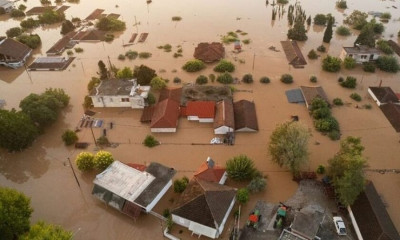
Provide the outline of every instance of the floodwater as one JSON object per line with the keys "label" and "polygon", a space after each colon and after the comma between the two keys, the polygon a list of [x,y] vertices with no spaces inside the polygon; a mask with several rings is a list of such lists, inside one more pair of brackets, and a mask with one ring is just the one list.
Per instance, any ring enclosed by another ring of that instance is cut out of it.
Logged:
{"label": "floodwater", "polygon": [[[255,101],[260,131],[254,134],[237,134],[235,146],[191,145],[208,143],[214,136],[211,124],[191,123],[181,118],[177,134],[155,134],[162,144],[152,149],[145,148],[141,143],[150,130],[148,125],[144,125],[139,122],[141,111],[128,109],[95,109],[97,118],[103,118],[106,124],[112,121],[115,127],[106,133],[111,142],[119,143],[119,147],[106,149],[122,162],[148,163],[156,161],[179,170],[175,177],[190,176],[209,155],[220,165],[224,165],[227,159],[239,154],[245,154],[254,160],[258,169],[268,176],[267,190],[263,193],[252,196],[250,202],[242,209],[245,216],[258,199],[274,202],[285,201],[296,191],[297,184],[291,181],[290,173],[271,163],[267,150],[270,134],[278,123],[289,120],[291,115],[298,115],[301,121],[311,129],[310,150],[310,163],[304,170],[315,170],[319,164],[325,164],[339,148],[339,142],[333,142],[315,131],[305,106],[287,103],[284,91],[302,85],[309,85],[309,77],[316,74],[319,85],[323,86],[329,98],[341,97],[347,103],[344,107],[333,108],[333,113],[340,123],[343,136],[361,136],[370,169],[400,169],[399,136],[367,94],[367,86],[376,86],[383,79],[383,85],[392,87],[396,92],[400,92],[400,74],[365,73],[359,68],[350,71],[344,70],[337,74],[322,72],[320,60],[310,60],[304,69],[294,69],[289,66],[283,51],[275,52],[268,49],[271,45],[281,50],[280,41],[286,39],[287,27],[286,14],[279,20],[271,21],[272,6],[265,6],[265,1],[187,0],[154,1],[148,6],[144,0],[96,1],[81,0],[79,4],[65,4],[71,6],[66,12],[67,18],[76,17],[83,19],[96,8],[106,9],[105,13],[118,13],[127,24],[127,30],[119,34],[112,43],[81,43],[77,45],[85,50],[82,54],[75,54],[73,65],[63,72],[31,72],[27,74],[23,69],[13,70],[0,67],[0,98],[7,101],[6,109],[18,108],[19,101],[32,92],[39,93],[50,87],[63,88],[71,97],[71,105],[63,113],[56,124],[47,129],[30,148],[21,153],[0,152],[0,185],[15,188],[30,196],[33,208],[32,222],[42,220],[61,225],[74,233],[74,239],[162,239],[160,221],[153,216],[142,215],[136,222],[95,199],[91,195],[92,182],[96,173],[77,173],[80,189],[76,183],[67,160],[69,156],[72,162],[80,151],[64,146],[60,136],[65,129],[76,127],[83,113],[82,102],[87,92],[86,86],[91,77],[96,75],[98,61],[108,59],[118,67],[145,64],[159,71],[164,69],[160,75],[171,80],[177,75],[185,82],[194,82],[197,75],[183,72],[180,68],[191,57],[198,42],[219,41],[222,34],[239,29],[249,34],[240,39],[251,39],[251,44],[243,46],[243,53],[234,54],[232,45],[226,45],[226,58],[236,62],[237,69],[233,75],[240,77],[246,73],[252,73],[256,81],[251,85],[236,85],[237,90],[246,90],[234,94],[234,100],[246,99]],[[345,14],[350,14],[353,10],[391,12],[392,18],[386,26],[383,36],[398,41],[400,11],[391,7],[400,8],[400,1],[358,0],[348,0],[349,9],[340,11],[334,7],[335,1],[321,3],[310,0],[300,1],[307,15],[321,13],[332,13],[340,26]],[[388,211],[396,227],[400,230],[400,176],[392,173],[383,174],[368,172],[367,177],[372,180],[387,206]],[[61,37],[59,24],[33,30],[41,36],[43,43],[41,48],[34,51],[34,57],[42,56]],[[321,44],[324,28],[312,25],[308,32],[309,41],[299,43],[304,55]],[[357,36],[342,37],[334,36],[330,45],[326,45],[330,55],[338,56],[342,46],[351,46]],[[116,56],[129,50],[152,52],[152,57],[145,60],[119,61]],[[344,89],[337,84],[337,77],[351,75],[360,79],[356,90]],[[149,32],[146,42],[123,48],[133,32]],[[2,36],[8,28],[19,26],[19,21],[2,16],[0,20],[0,32]],[[348,96],[355,91],[365,99],[357,105],[372,104],[372,110],[356,109],[356,104]],[[155,209],[161,213],[177,196],[170,191]],[[278,77],[285,73],[293,74],[295,81],[291,86],[281,84]],[[78,133],[81,140],[93,143],[92,135],[88,128]],[[169,43],[173,46],[172,52],[166,53],[155,47]],[[179,44],[183,49],[183,57],[175,60],[172,56]],[[263,76],[271,77],[272,82],[267,85],[259,84],[258,79]],[[25,3],[29,8],[40,5],[38,0],[30,0]],[[213,71],[211,65],[199,73],[207,75]],[[182,22],[171,21],[171,16],[182,16]],[[184,229],[181,238],[186,239],[191,235]],[[95,137],[100,136],[102,129],[94,129]],[[226,224],[226,230],[232,226],[231,221]],[[95,151],[92,143],[88,150]],[[178,86],[170,81],[169,86]],[[226,231],[222,238],[229,236]],[[246,61],[242,65],[239,60]]]}

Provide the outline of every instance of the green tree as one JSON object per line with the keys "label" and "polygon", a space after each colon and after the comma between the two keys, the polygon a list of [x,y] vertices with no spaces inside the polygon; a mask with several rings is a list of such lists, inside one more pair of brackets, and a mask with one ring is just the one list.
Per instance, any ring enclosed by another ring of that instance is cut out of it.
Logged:
{"label": "green tree", "polygon": [[341,59],[336,57],[333,57],[329,55],[327,57],[323,59],[323,61],[322,66],[323,70],[330,72],[336,72],[340,71],[341,67]]}
{"label": "green tree", "polygon": [[65,145],[71,145],[78,141],[78,137],[75,131],[69,130],[69,129],[65,131],[62,135],[62,140],[64,141]]}
{"label": "green tree", "polygon": [[310,135],[309,130],[304,126],[298,122],[287,122],[277,126],[275,130],[272,132],[268,149],[271,156],[271,160],[276,163],[280,166],[285,166],[296,176],[299,172],[302,165],[308,162],[308,150],[307,148]]}
{"label": "green tree", "polygon": [[10,13],[10,16],[13,18],[25,17],[25,13],[21,10],[17,9],[12,9]]}
{"label": "green tree", "polygon": [[155,96],[150,91],[148,94],[147,100],[146,98],[148,104],[151,105],[155,104],[156,100]]}
{"label": "green tree", "polygon": [[357,45],[363,45],[371,47],[375,47],[375,37],[374,26],[371,24],[366,24],[361,30],[361,31],[354,43],[355,47]]}
{"label": "green tree", "polygon": [[30,199],[24,195],[24,194],[12,189],[0,187],[0,235],[2,240],[11,240],[18,239],[18,237],[28,231],[30,223],[29,220],[33,210],[30,206]]}
{"label": "green tree", "polygon": [[358,10],[354,10],[349,16],[348,15],[344,21],[344,23],[349,25],[353,27],[354,29],[361,30],[367,23],[368,14],[364,12],[362,12]]}
{"label": "green tree", "polygon": [[39,35],[37,34],[21,34],[21,35],[17,37],[17,41],[18,41],[24,44],[33,49],[35,49],[41,45],[41,39]]}
{"label": "green tree", "polygon": [[334,21],[334,18],[333,17],[329,15],[328,18],[328,23],[324,33],[323,40],[323,42],[327,43],[331,43],[330,42],[332,38],[333,31],[332,29]]}
{"label": "green tree", "polygon": [[62,24],[61,32],[59,33],[63,34],[63,35],[68,33],[74,30],[75,28],[75,27],[71,21],[69,20],[65,20]]}
{"label": "green tree", "polygon": [[144,65],[140,65],[139,67],[135,67],[134,70],[133,77],[137,79],[137,83],[141,85],[149,85],[152,79],[157,76],[156,71]]}
{"label": "green tree", "polygon": [[100,170],[104,170],[105,169],[114,162],[114,159],[111,153],[106,151],[100,151],[96,153],[94,161],[95,163],[96,168]]}
{"label": "green tree", "polygon": [[101,80],[107,79],[108,77],[108,68],[107,70],[106,66],[102,60],[101,59],[98,63],[99,70],[98,75],[99,75]]}
{"label": "green tree", "polygon": [[227,72],[226,72],[222,74],[220,74],[217,78],[217,82],[224,84],[229,84],[233,83],[233,78],[231,74]]}
{"label": "green tree", "polygon": [[189,180],[185,175],[182,179],[178,179],[174,181],[174,192],[179,193],[183,193],[186,188],[189,182]]}
{"label": "green tree", "polygon": [[253,193],[260,192],[264,190],[265,190],[266,186],[266,182],[265,178],[261,177],[256,177],[252,179],[247,187],[248,190]]}
{"label": "green tree", "polygon": [[306,34],[306,30],[303,21],[297,19],[293,27],[294,28],[289,29],[287,36],[290,39],[300,41],[304,41],[308,39],[307,35]]}
{"label": "green tree", "polygon": [[59,12],[49,9],[44,12],[45,13],[40,14],[38,18],[40,23],[43,24],[51,24],[63,22],[65,19],[65,15],[63,12]]}
{"label": "green tree", "polygon": [[242,181],[247,180],[252,178],[256,172],[253,161],[245,155],[240,155],[234,157],[230,159],[226,162],[226,169],[228,176],[234,180],[238,181]]}
{"label": "green tree", "polygon": [[160,77],[157,76],[153,78],[150,83],[151,87],[155,90],[160,90],[166,87],[166,81]]}
{"label": "green tree", "polygon": [[151,148],[156,146],[160,144],[159,143],[154,136],[150,135],[147,135],[144,140],[143,142],[143,146],[144,145],[147,147]]}
{"label": "green tree", "polygon": [[95,157],[92,153],[88,152],[82,152],[78,154],[75,160],[75,162],[79,170],[83,171],[87,171],[92,170],[95,166]]}
{"label": "green tree", "polygon": [[8,38],[12,38],[20,36],[23,32],[24,31],[20,28],[18,27],[14,27],[9,29],[6,31],[6,34]]}
{"label": "green tree", "polygon": [[34,19],[30,17],[25,20],[21,21],[20,25],[22,28],[29,29],[35,28],[39,26],[40,25],[39,21]]}
{"label": "green tree", "polygon": [[109,17],[103,17],[96,23],[96,27],[100,30],[105,31],[122,31],[126,29],[126,23],[115,18]]}
{"label": "green tree", "polygon": [[379,49],[386,54],[390,54],[389,55],[394,53],[393,49],[392,49],[387,40],[379,39],[376,43],[378,49]]}
{"label": "green tree", "polygon": [[20,151],[26,148],[31,145],[38,135],[38,130],[36,126],[32,122],[28,115],[22,112],[17,112],[14,110],[9,111],[7,110],[0,110],[0,147],[7,149],[9,151]]}
{"label": "green tree", "polygon": [[348,28],[344,26],[339,26],[338,28],[337,26],[336,32],[338,35],[343,36],[347,36],[351,35],[351,33],[349,29],[350,28]]}
{"label": "green tree", "polygon": [[341,82],[340,84],[342,87],[354,89],[355,88],[357,84],[357,80],[356,78],[351,76],[347,76],[345,81]]}
{"label": "green tree", "polygon": [[236,69],[235,68],[234,64],[229,61],[225,59],[221,59],[216,66],[215,66],[213,70],[216,72],[224,73],[225,72],[232,72]]}
{"label": "green tree", "polygon": [[73,235],[72,232],[67,231],[62,228],[61,226],[50,224],[48,224],[42,221],[38,221],[35,225],[31,226],[29,232],[25,234],[18,239],[23,240],[34,240],[45,239],[64,240],[68,240],[72,239]]}
{"label": "green tree", "polygon": [[366,162],[362,155],[364,148],[361,144],[361,139],[356,137],[350,136],[340,142],[340,150],[333,158],[328,161],[328,173],[332,180],[335,187],[335,190],[338,195],[341,202],[346,205],[350,205],[353,204],[359,194],[363,191],[365,182],[365,178],[363,170],[366,166]]}
{"label": "green tree", "polygon": [[307,56],[309,57],[307,58],[313,59],[317,59],[318,57],[318,56],[315,50],[314,49],[310,50],[310,51]]}
{"label": "green tree", "polygon": [[242,81],[245,83],[253,83],[253,78],[252,74],[246,74],[242,77]]}
{"label": "green tree", "polygon": [[314,24],[319,25],[325,25],[328,20],[328,17],[324,14],[316,14],[314,17]]}
{"label": "green tree", "polygon": [[240,204],[244,204],[248,202],[249,198],[249,192],[247,188],[242,188],[237,191],[237,197],[236,195],[237,200]]}
{"label": "green tree", "polygon": [[188,72],[196,72],[201,70],[205,68],[206,66],[203,61],[195,59],[194,60],[190,60],[183,65],[182,68],[184,70]]}
{"label": "green tree", "polygon": [[355,59],[354,59],[351,57],[346,57],[343,62],[344,67],[347,69],[354,69],[356,67],[356,63]]}
{"label": "green tree", "polygon": [[128,67],[124,67],[123,69],[118,70],[116,77],[119,79],[132,79],[133,75],[133,73],[132,69]]}
{"label": "green tree", "polygon": [[396,57],[390,56],[381,56],[377,59],[376,63],[377,67],[381,70],[383,71],[395,73],[400,70],[400,66]]}
{"label": "green tree", "polygon": [[199,75],[196,79],[196,84],[197,84],[201,85],[209,83],[208,82],[208,78],[204,75]]}

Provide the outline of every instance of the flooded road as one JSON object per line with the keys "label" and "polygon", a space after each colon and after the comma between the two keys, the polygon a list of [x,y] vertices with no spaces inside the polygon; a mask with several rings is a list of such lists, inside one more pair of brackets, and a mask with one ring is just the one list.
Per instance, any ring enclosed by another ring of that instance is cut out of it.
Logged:
{"label": "flooded road", "polygon": [[[141,111],[128,109],[97,109],[95,117],[104,119],[106,124],[112,121],[116,126],[106,134],[111,142],[119,143],[118,148],[106,148],[120,161],[146,164],[156,161],[179,170],[176,177],[191,176],[209,155],[220,165],[224,165],[228,159],[239,154],[245,154],[254,160],[258,169],[268,176],[267,191],[251,197],[251,202],[244,207],[243,212],[247,214],[258,198],[273,202],[285,201],[295,192],[297,185],[286,171],[271,163],[267,150],[269,136],[277,124],[290,119],[290,115],[298,115],[301,121],[311,129],[313,135],[310,141],[310,163],[304,169],[314,171],[319,164],[324,164],[339,150],[339,142],[333,142],[314,130],[312,121],[304,105],[288,104],[284,91],[302,85],[310,85],[309,77],[316,74],[319,85],[323,86],[330,100],[339,96],[346,102],[345,106],[333,108],[333,115],[338,119],[344,136],[361,136],[370,168],[400,169],[399,136],[376,105],[367,95],[367,86],[377,86],[382,79],[384,86],[390,86],[396,92],[400,92],[400,74],[366,73],[359,67],[353,70],[342,70],[339,74],[322,72],[320,60],[309,60],[304,69],[294,69],[288,65],[280,44],[280,40],[286,40],[287,26],[286,15],[271,22],[272,5],[265,6],[265,1],[240,1],[182,0],[154,1],[147,6],[146,1],[113,1],[101,0],[97,1],[81,0],[79,4],[65,4],[71,6],[65,13],[67,18],[76,17],[84,19],[96,8],[105,9],[105,13],[121,14],[120,19],[126,22],[127,30],[119,34],[112,43],[81,43],[76,46],[85,49],[82,54],[74,54],[76,58],[70,68],[61,72],[26,72],[22,69],[13,70],[0,67],[0,98],[7,101],[6,109],[18,108],[19,102],[30,93],[39,93],[50,87],[64,89],[71,97],[71,104],[62,114],[56,124],[47,129],[30,148],[21,153],[0,152],[0,185],[18,189],[30,197],[34,211],[31,221],[43,220],[60,225],[73,232],[76,239],[163,239],[159,220],[152,216],[142,215],[136,222],[103,204],[91,196],[92,182],[96,173],[77,174],[81,187],[77,185],[67,161],[68,156],[73,161],[80,151],[64,146],[60,137],[64,130],[76,127],[83,113],[82,105],[89,79],[96,74],[98,60],[109,61],[119,67],[145,64],[159,71],[164,70],[158,75],[171,80],[178,75],[185,83],[194,82],[199,73],[206,75],[212,72],[212,65],[197,74],[190,74],[182,71],[181,66],[192,57],[195,47],[200,42],[220,41],[221,35],[240,29],[248,34],[240,39],[251,39],[251,43],[243,46],[243,53],[234,54],[232,45],[226,45],[226,57],[237,65],[233,75],[240,78],[247,73],[252,73],[255,80],[254,84],[234,86],[240,90],[252,90],[234,93],[234,100],[246,99],[255,101],[260,131],[254,134],[237,134],[235,146],[192,145],[192,143],[207,143],[214,137],[212,125],[189,122],[181,118],[177,134],[158,134],[154,135],[163,144],[152,149],[145,148],[141,143],[150,130],[149,126],[139,123]],[[335,0],[317,4],[311,0],[303,0],[301,4],[307,15],[313,16],[318,13],[332,13],[340,26],[345,14],[350,14],[353,10],[391,12],[392,20],[385,25],[386,29],[383,36],[399,42],[398,37],[400,12],[391,6],[400,7],[400,1],[358,0],[348,0],[349,9],[341,12],[334,7]],[[368,173],[368,178],[372,180],[387,205],[387,209],[396,227],[400,230],[400,175]],[[34,51],[34,57],[44,56],[46,51],[61,37],[59,24],[33,30],[42,37],[42,47]],[[309,28],[307,41],[299,44],[304,55],[321,45],[324,29],[313,25]],[[338,56],[343,46],[351,46],[357,36],[340,37],[335,34],[330,45],[326,45],[330,55]],[[152,52],[152,58],[120,61],[116,58],[130,49],[140,52]],[[351,75],[358,78],[359,84],[355,90],[344,89],[337,84],[337,77]],[[146,42],[127,47],[122,47],[134,32],[150,34]],[[19,21],[0,16],[0,35],[4,35],[6,30],[19,25]],[[348,96],[355,91],[365,99],[359,105],[370,103],[374,108],[367,110],[354,108],[356,104]],[[79,140],[91,142],[88,151],[94,151],[93,141],[89,128],[79,132]],[[178,197],[170,191],[156,208],[158,212],[169,206],[170,199]],[[285,73],[293,74],[295,80],[291,86],[281,84],[278,77]],[[156,47],[168,43],[173,46],[172,52],[166,53]],[[182,45],[183,57],[175,59],[173,55],[178,45]],[[263,76],[271,77],[271,84],[261,85],[257,80]],[[29,8],[40,5],[38,0],[30,0],[25,3]],[[172,22],[172,16],[182,16],[181,22]],[[184,239],[191,235],[185,230],[180,237]],[[94,129],[96,137],[100,136],[102,129]],[[280,52],[268,50],[269,46],[275,46]],[[176,87],[180,86],[170,82],[169,86]],[[135,19],[139,24],[134,27]],[[227,230],[231,223],[226,223]],[[225,231],[223,238],[228,238]]]}

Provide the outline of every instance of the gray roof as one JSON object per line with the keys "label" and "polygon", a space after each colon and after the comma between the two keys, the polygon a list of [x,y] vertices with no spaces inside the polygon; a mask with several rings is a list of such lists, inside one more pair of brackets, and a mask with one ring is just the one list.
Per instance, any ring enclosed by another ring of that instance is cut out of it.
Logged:
{"label": "gray roof", "polygon": [[161,164],[154,162],[153,162],[144,170],[156,178],[144,189],[144,190],[135,200],[134,202],[142,206],[146,206],[150,204],[156,197],[160,192],[168,183],[176,173],[176,172],[177,171],[172,168],[167,167]]}
{"label": "gray roof", "polygon": [[244,128],[248,128],[253,130],[258,131],[258,125],[255,106],[254,102],[252,102],[245,100],[241,100],[239,101],[238,101],[233,104],[234,110],[235,130],[239,130]]}
{"label": "gray roof", "polygon": [[390,87],[369,87],[369,88],[376,97],[381,103],[386,103],[391,102],[395,103],[400,101],[399,100],[397,96],[394,92]]}
{"label": "gray roof", "polygon": [[94,87],[90,93],[91,96],[127,96],[130,94],[131,90],[134,85],[134,81],[130,80],[118,79],[104,79],[106,80],[102,80],[99,86],[95,88]]}
{"label": "gray roof", "polygon": [[375,48],[371,48],[367,46],[358,46],[354,47],[343,47],[344,50],[349,54],[380,54],[381,52],[381,51]]}
{"label": "gray roof", "polygon": [[325,214],[321,212],[316,210],[311,210],[310,207],[305,207],[307,208],[303,208],[300,212],[297,212],[291,227],[292,231],[309,239],[314,239],[317,234],[319,228]]}
{"label": "gray roof", "polygon": [[31,53],[32,49],[25,45],[15,40],[10,38],[7,38],[2,41],[0,41],[0,54],[8,56],[20,61],[24,59],[25,57]]}
{"label": "gray roof", "polygon": [[290,104],[291,103],[304,103],[305,101],[302,93],[300,89],[290,89],[292,90],[287,90],[285,93]]}

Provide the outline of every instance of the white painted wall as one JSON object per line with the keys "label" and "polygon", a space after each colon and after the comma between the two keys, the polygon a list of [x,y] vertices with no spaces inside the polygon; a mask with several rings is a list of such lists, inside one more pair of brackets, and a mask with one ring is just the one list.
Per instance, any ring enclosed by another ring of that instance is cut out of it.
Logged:
{"label": "white painted wall", "polygon": [[258,132],[256,130],[246,127],[244,128],[242,128],[234,131],[238,132]]}
{"label": "white painted wall", "polygon": [[[145,102],[143,98],[139,96],[132,97],[119,95],[117,96],[91,96],[94,107],[130,107],[136,109],[140,109],[144,108],[145,104]],[[129,101],[122,101],[123,98],[129,98]]]}
{"label": "white painted wall", "polygon": [[222,126],[214,129],[214,134],[225,134],[229,132],[234,132],[234,129],[227,126]]}
{"label": "white painted wall", "polygon": [[190,224],[190,220],[187,219],[176,215],[172,214],[172,218],[173,222],[184,227],[188,228]]}
{"label": "white painted wall", "polygon": [[382,105],[382,104],[373,93],[370,88],[368,88],[368,92],[373,99],[377,104],[378,106]]}
{"label": "white painted wall", "polygon": [[176,132],[176,128],[151,128],[151,132],[162,133],[167,133]]}
{"label": "white painted wall", "polygon": [[227,172],[224,172],[223,176],[222,177],[219,182],[219,184],[224,185],[225,181],[226,183],[227,177],[228,177]]}
{"label": "white painted wall", "polygon": [[215,237],[218,237],[222,232],[224,228],[224,226],[235,203],[236,198],[233,198],[232,202],[231,203],[227,212],[226,211],[226,215],[225,215],[223,220],[218,229],[218,233],[216,234],[219,234]]}
{"label": "white painted wall", "polygon": [[193,233],[201,236],[202,235],[206,236],[210,238],[214,239],[218,237],[218,234],[217,229],[206,226],[195,222],[190,222],[189,226],[189,230],[193,232]]}
{"label": "white painted wall", "polygon": [[[375,61],[379,58],[380,54],[375,54],[377,53],[371,54],[366,53],[364,54],[349,54],[344,50],[343,49],[340,55],[340,57],[343,61],[345,57],[350,57],[350,55],[352,55],[351,57],[358,63],[362,63],[371,61],[371,60]],[[373,55],[372,59],[370,59],[371,55]],[[362,56],[367,56],[363,58]]]}
{"label": "white painted wall", "polygon": [[202,123],[212,123],[214,122],[214,118],[200,118],[197,116],[189,116],[186,118],[190,121],[198,121]]}
{"label": "white painted wall", "polygon": [[164,195],[168,189],[172,186],[172,180],[170,180],[160,192],[152,202],[145,208],[146,212],[150,212],[153,208],[159,201]]}

